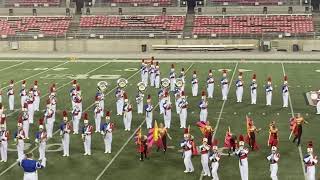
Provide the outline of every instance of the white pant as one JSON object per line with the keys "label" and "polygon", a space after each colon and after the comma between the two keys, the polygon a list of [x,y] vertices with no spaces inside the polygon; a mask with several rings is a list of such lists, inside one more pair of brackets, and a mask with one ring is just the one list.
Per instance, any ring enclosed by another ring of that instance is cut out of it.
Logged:
{"label": "white pant", "polygon": [[7,162],[7,155],[8,145],[7,141],[2,141],[0,144],[0,152],[1,160],[5,162]]}
{"label": "white pant", "polygon": [[197,96],[198,94],[198,84],[193,84],[192,87],[192,94],[193,96]]}
{"label": "white pant", "polygon": [[139,114],[143,114],[143,102],[142,101],[139,103],[137,103],[137,113]]}
{"label": "white pant", "polygon": [[47,135],[48,138],[52,138],[53,136],[54,121],[52,118],[48,118],[46,121],[46,125]]}
{"label": "white pant", "polygon": [[[239,163],[239,167],[241,178],[241,180],[246,180],[250,179],[248,177],[248,163],[247,158],[240,160]],[[240,163],[241,160],[241,165]]]}
{"label": "white pant", "polygon": [[118,100],[116,101],[117,111],[117,115],[122,115],[123,114],[123,110],[124,102],[123,100]]}
{"label": "white pant", "polygon": [[283,107],[288,107],[289,93],[287,92],[288,93],[283,93]]}
{"label": "white pant", "polygon": [[111,153],[112,141],[112,133],[106,133],[106,135],[104,137],[105,151],[107,153]]}
{"label": "white pant", "polygon": [[165,111],[163,106],[164,102],[165,101],[161,100],[159,102],[159,110],[160,112],[158,113],[163,114],[164,112]]}
{"label": "white pant", "polygon": [[25,137],[28,138],[29,138],[29,121],[28,120],[24,120],[23,123],[23,130],[25,134]]}
{"label": "white pant", "polygon": [[316,180],[315,175],[315,166],[308,166],[307,169],[307,174],[306,172],[307,180]]}
{"label": "white pant", "polygon": [[270,92],[266,94],[266,105],[270,105],[271,107],[272,97],[272,92],[271,94]]}
{"label": "white pant", "polygon": [[148,73],[143,73],[142,78],[142,82],[146,85],[144,86],[148,86]]}
{"label": "white pant", "polygon": [[212,180],[219,180],[218,173],[217,172],[219,165],[219,163],[217,162],[212,162],[211,166],[212,168],[211,172],[212,174]]}
{"label": "white pant", "polygon": [[170,128],[171,124],[171,109],[169,110],[165,110],[164,115],[163,113],[164,123],[166,128]]}
{"label": "white pant", "polygon": [[208,84],[207,87],[208,98],[213,98],[214,88],[214,84]]}
{"label": "white pant", "polygon": [[153,72],[150,76],[150,86],[154,87],[155,85],[155,75]]}
{"label": "white pant", "polygon": [[21,102],[20,100],[21,104],[21,108],[25,107],[24,106],[24,104],[27,98],[27,96],[21,96]]}
{"label": "white pant", "polygon": [[19,139],[17,140],[18,142],[17,143],[17,147],[18,159],[20,162],[23,158],[24,160],[25,155],[24,157],[24,141]]}
{"label": "white pant", "polygon": [[14,110],[14,95],[9,95],[8,99],[9,101],[9,110]]}
{"label": "white pant", "polygon": [[276,163],[272,164],[270,164],[270,176],[272,180],[278,180],[277,174],[278,170],[278,164]]}
{"label": "white pant", "polygon": [[209,164],[208,165],[209,158],[208,153],[204,154],[201,154],[201,163],[203,168],[204,174],[205,175],[209,175],[210,177],[210,173]]}
{"label": "white pant", "polygon": [[155,76],[155,88],[160,88],[160,76]]}
{"label": "white pant", "polygon": [[152,112],[146,112],[146,118],[145,116],[146,120],[147,127],[148,129],[152,128],[153,114]]}
{"label": "white pant", "polygon": [[45,159],[45,152],[46,146],[46,142],[40,142],[39,145],[39,149],[38,147],[39,153],[39,158],[40,160]]}
{"label": "white pant", "polygon": [[175,85],[176,79],[170,79],[170,91],[175,91]]}
{"label": "white pant", "polygon": [[207,121],[207,117],[208,113],[207,109],[201,109],[200,112],[200,121],[205,122]]}
{"label": "white pant", "polygon": [[227,100],[228,90],[228,84],[226,85],[222,85],[222,90],[221,88],[222,94],[222,100]]}
{"label": "white pant", "polygon": [[104,100],[100,100],[102,101],[99,101],[99,106],[101,107],[102,111],[101,116],[105,115],[104,114]]}
{"label": "white pant", "polygon": [[37,172],[29,173],[25,172],[24,175],[23,180],[38,180],[38,177]]}
{"label": "white pant", "polygon": [[132,115],[132,111],[131,111],[124,113],[123,118],[123,120],[124,126],[126,130],[130,130],[131,128]]}
{"label": "white pant", "polygon": [[256,104],[257,96],[257,91],[255,90],[253,91],[251,91],[251,104]]}
{"label": "white pant", "polygon": [[187,171],[191,172],[195,170],[194,169],[191,159],[192,155],[192,151],[190,150],[186,151],[184,153],[184,163],[186,170]]}
{"label": "white pant", "polygon": [[73,126],[73,132],[77,134],[79,133],[79,123],[80,119],[77,117],[73,117],[73,122],[72,120]]}
{"label": "white pant", "polygon": [[91,135],[86,135],[85,138],[84,142],[84,146],[85,154],[91,155]]}
{"label": "white pant", "polygon": [[63,151],[63,155],[65,155],[69,156],[69,151],[70,139],[70,135],[67,133],[65,133],[62,138]]}
{"label": "white pant", "polygon": [[237,102],[242,102],[243,92],[243,86],[239,87],[238,86],[236,90]]}
{"label": "white pant", "polygon": [[33,106],[34,104],[34,111],[39,111],[40,99],[40,97],[39,96],[35,96]]}
{"label": "white pant", "polygon": [[185,128],[186,128],[187,113],[187,108],[181,108],[181,111],[179,115],[180,119],[180,127]]}
{"label": "white pant", "polygon": [[180,98],[175,101],[176,110],[177,114],[180,114],[181,108],[179,107],[179,103],[181,99]]}
{"label": "white pant", "polygon": [[30,124],[33,124],[34,120],[34,115],[33,104],[29,104],[31,105],[28,105],[28,113],[29,119],[28,119]]}
{"label": "white pant", "polygon": [[317,112],[317,114],[320,114],[320,101],[318,101],[316,106]]}
{"label": "white pant", "polygon": [[95,116],[95,128],[97,132],[100,132],[101,124],[101,116],[99,115],[97,116]]}

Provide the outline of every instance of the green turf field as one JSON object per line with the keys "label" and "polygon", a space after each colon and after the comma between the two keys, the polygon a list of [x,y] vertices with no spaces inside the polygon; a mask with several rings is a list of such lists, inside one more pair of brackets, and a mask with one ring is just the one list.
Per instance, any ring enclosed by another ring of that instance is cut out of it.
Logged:
{"label": "green turf field", "polygon": [[[49,87],[54,81],[57,85],[58,113],[54,130],[58,129],[64,108],[71,111],[71,105],[69,94],[72,79],[77,79],[81,86],[83,97],[83,107],[89,114],[92,125],[93,123],[93,105],[97,82],[104,80],[110,84],[105,102],[105,108],[115,113],[116,109],[114,91],[117,85],[116,80],[121,77],[128,79],[129,84],[126,88],[130,100],[134,106],[133,120],[131,132],[124,131],[122,118],[112,113],[111,119],[116,125],[113,136],[112,154],[108,155],[104,154],[104,146],[102,136],[98,134],[93,134],[92,149],[93,156],[83,156],[83,144],[80,135],[71,135],[70,158],[62,158],[61,140],[57,130],[54,137],[46,144],[50,146],[47,153],[47,167],[39,172],[39,180],[55,180],[59,179],[78,180],[94,180],[98,178],[112,180],[143,180],[147,179],[160,180],[187,180],[210,179],[207,177],[201,178],[201,170],[200,157],[193,157],[195,172],[191,174],[185,174],[183,161],[178,143],[183,137],[183,130],[179,129],[179,117],[176,113],[172,113],[172,126],[169,132],[173,139],[167,143],[170,147],[166,154],[153,150],[148,161],[140,162],[133,139],[135,129],[142,125],[143,133],[147,133],[143,115],[137,115],[135,107],[136,84],[140,81],[139,62],[115,62],[101,61],[73,62],[61,60],[51,60],[53,61],[26,62],[18,61],[14,62],[0,61],[0,82],[3,89],[3,103],[8,107],[7,99],[5,95],[9,80],[15,80],[16,97],[15,101],[17,110],[13,112],[7,111],[8,116],[8,127],[11,132],[15,131],[20,101],[18,94],[22,80],[27,79],[27,87],[31,86],[34,80],[38,80],[41,93],[41,106],[44,111]],[[246,134],[245,114],[250,113],[254,120],[256,126],[263,129],[257,136],[257,141],[260,146],[260,151],[249,153],[249,180],[269,180],[269,165],[265,158],[269,152],[267,145],[269,122],[275,120],[280,131],[279,151],[281,155],[278,174],[280,180],[304,180],[304,174],[300,155],[306,153],[306,143],[310,140],[314,141],[315,151],[319,155],[320,140],[317,132],[320,128],[314,107],[308,106],[304,96],[305,92],[320,89],[318,78],[320,65],[316,63],[276,63],[268,62],[260,63],[247,61],[219,63],[203,63],[195,60],[176,63],[176,73],[183,67],[187,70],[186,77],[186,92],[189,101],[188,118],[187,123],[191,125],[191,132],[195,137],[198,146],[201,141],[201,132],[195,125],[199,118],[199,110],[197,106],[201,96],[191,97],[191,78],[193,70],[197,70],[199,81],[199,91],[204,88],[208,70],[212,68],[216,82],[215,86],[214,99],[209,99],[208,119],[212,125],[217,127],[215,136],[222,147],[226,130],[230,126],[233,133],[240,134]],[[0,163],[0,180],[13,180],[22,179],[23,172],[15,163],[17,156],[12,138],[9,143],[10,150],[8,163]],[[301,113],[310,124],[304,127],[301,150],[288,139],[289,134],[288,121],[293,113]],[[220,162],[219,173],[220,179],[225,180],[240,179],[238,164],[238,159],[234,157],[223,156]],[[228,99],[224,103],[221,99],[221,91],[218,86],[221,75],[220,69],[230,69],[228,76],[231,86]],[[289,77],[290,95],[292,104],[286,109],[282,108],[281,86],[285,72]],[[234,84],[240,70],[244,72],[243,78],[245,83],[243,104],[236,103],[235,86]],[[253,72],[257,73],[258,91],[257,105],[250,105],[249,86]],[[274,90],[271,108],[265,106],[265,100],[264,85],[268,76],[272,76]],[[25,152],[33,151],[35,156],[38,157],[38,150],[33,141],[38,125],[33,125],[31,129],[31,146],[27,148]],[[160,62],[161,72],[161,78],[169,76],[171,62]],[[154,106],[156,103],[158,90],[148,87],[146,94],[152,94]],[[164,119],[159,114],[159,108],[155,108],[154,118],[160,122]],[[35,115],[35,121],[44,113],[39,111]],[[320,177],[319,170],[316,177]],[[176,112],[174,107],[172,112]]]}

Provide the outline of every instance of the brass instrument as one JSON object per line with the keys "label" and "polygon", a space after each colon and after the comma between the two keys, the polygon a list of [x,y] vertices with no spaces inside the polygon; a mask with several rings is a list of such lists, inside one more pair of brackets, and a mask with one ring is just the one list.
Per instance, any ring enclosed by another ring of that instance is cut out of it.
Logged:
{"label": "brass instrument", "polygon": [[126,79],[122,78],[121,78],[117,80],[118,87],[123,88],[127,86],[128,82]]}
{"label": "brass instrument", "polygon": [[108,83],[105,81],[101,81],[97,83],[97,89],[103,93],[105,92],[108,86]]}
{"label": "brass instrument", "polygon": [[144,83],[143,82],[139,82],[137,85],[138,90],[142,93],[146,90],[146,87]]}

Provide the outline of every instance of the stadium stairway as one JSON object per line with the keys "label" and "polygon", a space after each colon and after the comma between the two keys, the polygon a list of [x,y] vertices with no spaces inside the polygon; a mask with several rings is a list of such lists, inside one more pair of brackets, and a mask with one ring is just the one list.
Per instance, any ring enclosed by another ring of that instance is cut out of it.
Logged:
{"label": "stadium stairway", "polygon": [[193,26],[195,17],[195,13],[193,12],[188,12],[186,16],[186,18],[184,27],[183,34],[184,38],[191,38],[192,36]]}
{"label": "stadium stairway", "polygon": [[317,35],[318,34],[320,33],[320,12],[316,12],[314,13],[313,14],[314,28],[315,31]]}
{"label": "stadium stairway", "polygon": [[81,15],[77,14],[76,13],[73,17],[72,21],[71,22],[68,30],[67,33],[69,36],[74,36],[72,35],[76,33],[79,32],[80,28],[79,23],[80,25],[80,21]]}

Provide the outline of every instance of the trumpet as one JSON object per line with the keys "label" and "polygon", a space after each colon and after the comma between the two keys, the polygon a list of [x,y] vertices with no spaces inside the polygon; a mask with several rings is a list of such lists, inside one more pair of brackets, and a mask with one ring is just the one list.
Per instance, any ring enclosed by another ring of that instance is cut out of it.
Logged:
{"label": "trumpet", "polygon": [[97,83],[97,89],[103,93],[105,92],[108,86],[108,83],[105,81],[101,81]]}
{"label": "trumpet", "polygon": [[128,82],[126,79],[122,78],[121,78],[117,80],[118,87],[123,88],[127,86]]}
{"label": "trumpet", "polygon": [[161,79],[161,85],[165,88],[169,87],[170,85],[170,80],[168,78],[165,78]]}
{"label": "trumpet", "polygon": [[184,83],[182,78],[177,78],[176,81],[175,85],[180,88],[182,87]]}
{"label": "trumpet", "polygon": [[146,90],[146,87],[144,83],[143,82],[139,82],[137,85],[138,90],[142,93]]}

